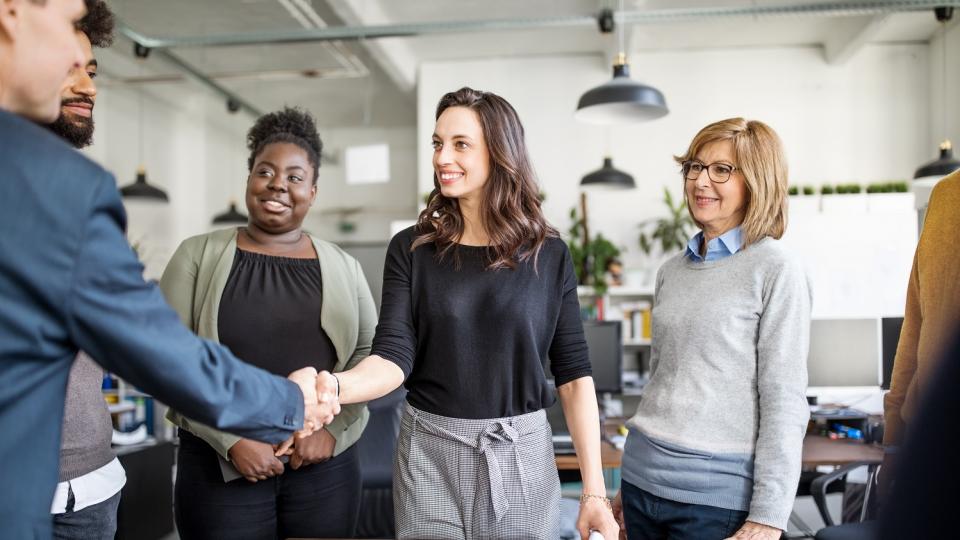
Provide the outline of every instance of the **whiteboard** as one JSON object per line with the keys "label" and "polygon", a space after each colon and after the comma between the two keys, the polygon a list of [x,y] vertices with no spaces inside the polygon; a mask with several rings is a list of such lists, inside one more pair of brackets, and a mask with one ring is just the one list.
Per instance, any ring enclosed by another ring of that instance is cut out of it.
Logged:
{"label": "whiteboard", "polygon": [[913,193],[872,195],[830,195],[819,201],[813,197],[801,197],[802,204],[792,202],[788,228],[783,240],[787,248],[799,256],[811,280],[813,291],[813,319],[903,316],[907,285],[917,242],[917,215],[913,205]]}

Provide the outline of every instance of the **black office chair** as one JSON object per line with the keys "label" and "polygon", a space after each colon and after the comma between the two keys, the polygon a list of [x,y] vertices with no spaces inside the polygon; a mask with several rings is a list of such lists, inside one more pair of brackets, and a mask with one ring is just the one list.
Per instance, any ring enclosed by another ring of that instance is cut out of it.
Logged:
{"label": "black office chair", "polygon": [[[875,497],[880,461],[874,460],[869,460],[851,463],[814,479],[811,483],[810,490],[815,503],[826,526],[816,533],[815,540],[871,540],[878,537],[879,531],[876,513],[877,506]],[[829,485],[836,481],[845,479],[850,472],[861,467],[868,467],[868,480],[863,498],[863,504],[856,522],[840,524],[835,523],[827,508],[826,496]]]}
{"label": "black office chair", "polygon": [[362,436],[357,443],[360,454],[363,488],[359,518],[355,538],[395,538],[392,490],[392,471],[403,408],[405,402],[406,390],[401,387],[391,393],[368,404],[370,415],[368,423]]}

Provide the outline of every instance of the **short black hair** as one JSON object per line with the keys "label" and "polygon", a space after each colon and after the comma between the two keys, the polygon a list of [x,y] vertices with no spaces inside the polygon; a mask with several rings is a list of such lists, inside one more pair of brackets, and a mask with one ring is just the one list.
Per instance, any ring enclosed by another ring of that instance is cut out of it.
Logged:
{"label": "short black hair", "polygon": [[308,111],[298,108],[285,107],[281,110],[260,116],[247,134],[247,146],[250,152],[247,169],[251,171],[257,155],[269,144],[277,142],[283,142],[295,144],[307,153],[308,160],[314,169],[314,175],[313,182],[316,183],[320,164],[320,157],[322,150],[322,142],[320,138],[313,118]]}
{"label": "short black hair", "polygon": [[115,21],[114,16],[104,0],[85,0],[87,13],[76,25],[77,30],[83,32],[91,42],[92,46],[102,48],[110,46],[113,42]]}

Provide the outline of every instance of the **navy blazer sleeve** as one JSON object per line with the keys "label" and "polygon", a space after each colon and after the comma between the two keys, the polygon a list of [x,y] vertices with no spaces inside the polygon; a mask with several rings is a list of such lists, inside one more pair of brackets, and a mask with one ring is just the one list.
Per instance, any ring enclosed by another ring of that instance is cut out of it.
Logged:
{"label": "navy blazer sleeve", "polygon": [[215,427],[246,437],[276,443],[286,439],[303,424],[303,395],[294,383],[242,362],[221,345],[199,338],[183,326],[175,312],[167,305],[157,285],[144,282],[140,264],[124,237],[125,214],[113,180],[105,171],[100,171],[98,183],[91,192],[88,215],[84,216],[65,307],[68,332],[74,343],[105,367],[183,413]]}

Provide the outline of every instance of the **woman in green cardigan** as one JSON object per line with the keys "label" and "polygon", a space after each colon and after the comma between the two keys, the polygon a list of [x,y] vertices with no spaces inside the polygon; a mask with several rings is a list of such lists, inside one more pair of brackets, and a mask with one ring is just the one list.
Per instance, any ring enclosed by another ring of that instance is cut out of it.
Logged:
{"label": "woman in green cardigan", "polygon": [[[316,181],[322,144],[311,116],[299,109],[286,109],[260,117],[248,134],[249,159],[246,198],[249,220],[246,227],[216,231],[188,239],[179,246],[161,280],[161,289],[184,323],[201,336],[222,342],[247,361],[281,376],[305,365],[337,372],[348,369],[369,354],[377,316],[371,293],[358,262],[332,244],[308,236],[301,224],[316,196]],[[309,437],[296,440],[292,455],[277,458],[273,446],[218,431],[171,411],[167,417],[181,428],[175,496],[175,518],[181,538],[227,538],[352,537],[359,511],[361,484],[358,456],[354,447],[369,417],[364,404],[346,406],[331,424]]]}

